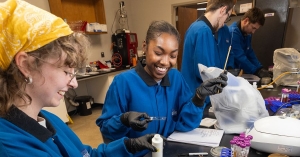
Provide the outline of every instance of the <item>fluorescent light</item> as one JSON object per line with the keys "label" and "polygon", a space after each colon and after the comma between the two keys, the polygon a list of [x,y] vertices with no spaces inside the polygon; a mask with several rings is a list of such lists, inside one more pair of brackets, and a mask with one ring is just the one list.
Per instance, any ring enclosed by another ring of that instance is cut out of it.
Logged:
{"label": "fluorescent light", "polygon": [[206,10],[206,8],[197,8],[197,10]]}
{"label": "fluorescent light", "polygon": [[197,5],[209,3],[207,2],[199,2],[201,3],[197,3]]}

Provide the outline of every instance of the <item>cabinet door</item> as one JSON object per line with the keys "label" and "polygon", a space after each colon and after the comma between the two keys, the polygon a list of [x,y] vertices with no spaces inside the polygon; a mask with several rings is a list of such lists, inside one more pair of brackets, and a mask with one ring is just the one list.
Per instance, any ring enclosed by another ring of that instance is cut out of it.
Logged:
{"label": "cabinet door", "polygon": [[86,21],[89,23],[97,22],[101,24],[106,24],[106,21],[105,12],[103,0],[49,0],[49,4],[51,13],[55,14],[55,15],[67,20],[68,22],[77,21]]}
{"label": "cabinet door", "polygon": [[275,50],[279,48],[282,48],[284,43],[285,32],[288,15],[288,1],[286,0],[256,0],[255,6],[261,9],[265,15],[265,22],[264,26],[261,27],[254,33],[252,41],[252,45],[258,59],[264,67],[265,68],[269,68],[267,67],[273,65],[273,55]]}

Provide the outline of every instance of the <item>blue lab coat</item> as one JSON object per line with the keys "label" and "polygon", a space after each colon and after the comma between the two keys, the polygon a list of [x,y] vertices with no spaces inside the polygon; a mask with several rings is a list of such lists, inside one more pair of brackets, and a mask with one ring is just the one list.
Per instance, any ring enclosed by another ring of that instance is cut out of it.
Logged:
{"label": "blue lab coat", "polygon": [[[184,42],[182,63],[181,72],[184,78],[194,94],[196,90],[200,85],[203,81],[202,80],[199,72],[198,65],[200,63],[208,67],[217,67],[223,69],[226,61],[227,55],[231,41],[231,36],[228,27],[225,25],[221,28],[214,34],[212,26],[205,16],[201,16],[197,21],[193,22],[186,32]],[[233,68],[234,66],[234,58],[232,54],[230,54],[228,59],[227,66]],[[209,103],[209,98],[207,97],[205,105]]]}
{"label": "blue lab coat", "polygon": [[38,116],[45,118],[46,122],[47,129],[41,125],[36,121],[14,106],[10,111],[8,116],[4,117],[0,117],[0,157],[44,157],[48,156],[55,157],[62,157],[60,156],[69,157],[88,157],[89,154],[92,157],[110,157],[112,156],[117,157],[132,156],[132,154],[128,152],[124,144],[124,138],[120,139],[107,145],[103,144],[94,149],[87,145],[82,144],[79,138],[75,134],[63,121],[53,114],[49,112],[42,110]]}
{"label": "blue lab coat", "polygon": [[[159,84],[146,72],[140,63],[138,63],[137,67],[122,73],[114,77],[114,79],[108,90],[102,112],[102,115],[95,121],[100,128],[102,135],[109,139],[115,140],[126,136],[132,138],[139,137],[151,133],[157,133],[166,137],[176,130],[184,132],[192,130],[198,127],[202,118],[204,107],[196,107],[191,100],[193,95],[184,79],[178,70],[172,68],[162,80]],[[148,123],[148,128],[141,132],[135,131],[129,127],[125,126],[120,120],[120,116],[124,113],[129,111],[144,112],[151,116],[166,117],[166,120],[155,120]],[[142,151],[144,152],[134,154],[136,156],[144,156],[148,151]]]}
{"label": "blue lab coat", "polygon": [[230,27],[229,25],[229,30],[233,35],[233,39],[232,48],[231,50],[234,55],[234,58],[235,68],[242,69],[243,69],[245,73],[252,74],[254,74],[258,69],[262,68],[262,66],[260,62],[258,60],[252,48],[251,43],[252,39],[252,35],[250,34],[245,36],[242,32],[241,29],[241,21],[237,22],[234,22]]}

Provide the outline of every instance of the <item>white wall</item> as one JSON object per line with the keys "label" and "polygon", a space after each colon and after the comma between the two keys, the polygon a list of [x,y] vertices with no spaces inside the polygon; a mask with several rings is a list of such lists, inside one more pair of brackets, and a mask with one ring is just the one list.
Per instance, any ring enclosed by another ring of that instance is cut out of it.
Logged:
{"label": "white wall", "polygon": [[133,32],[137,33],[138,37],[139,46],[138,49],[142,49],[142,42],[145,40],[146,34],[147,29],[150,23],[154,20],[164,20],[171,23],[171,24],[175,25],[175,17],[174,6],[176,6],[193,3],[205,1],[207,0],[130,0],[130,5],[132,9],[130,14],[134,15],[130,18],[134,23],[132,30]]}

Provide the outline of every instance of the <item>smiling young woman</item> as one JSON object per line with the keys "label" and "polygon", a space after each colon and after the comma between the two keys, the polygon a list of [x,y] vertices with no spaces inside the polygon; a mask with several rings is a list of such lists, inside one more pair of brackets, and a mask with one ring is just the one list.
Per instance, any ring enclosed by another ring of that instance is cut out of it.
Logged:
{"label": "smiling young woman", "polygon": [[[144,67],[139,62],[135,68],[122,73],[114,77],[114,79],[107,92],[105,101],[101,115],[96,122],[99,127],[104,138],[112,140],[116,140],[123,137],[130,137],[135,138],[150,133],[157,133],[167,137],[174,131],[189,131],[199,126],[203,113],[203,103],[207,95],[215,94],[225,86],[227,78],[226,74],[221,74],[221,76],[203,83],[198,89],[197,94],[193,94],[179,71],[172,67],[176,64],[178,53],[179,43],[180,37],[178,32],[174,26],[165,21],[153,21],[149,26],[143,47],[146,57],[146,64]],[[134,155],[136,156],[143,156],[149,151],[145,150]],[[154,120],[150,117],[164,117]]]}

